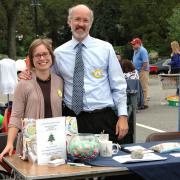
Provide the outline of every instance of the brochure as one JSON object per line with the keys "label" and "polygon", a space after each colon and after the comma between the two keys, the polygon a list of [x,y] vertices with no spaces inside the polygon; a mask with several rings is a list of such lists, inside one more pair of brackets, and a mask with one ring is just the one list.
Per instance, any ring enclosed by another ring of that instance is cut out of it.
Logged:
{"label": "brochure", "polygon": [[114,156],[113,158],[114,160],[119,162],[120,163],[131,163],[140,162],[149,161],[153,161],[164,160],[168,158],[164,157],[158,155],[154,153],[145,153],[142,159],[133,159],[132,160],[131,155],[130,155]]}

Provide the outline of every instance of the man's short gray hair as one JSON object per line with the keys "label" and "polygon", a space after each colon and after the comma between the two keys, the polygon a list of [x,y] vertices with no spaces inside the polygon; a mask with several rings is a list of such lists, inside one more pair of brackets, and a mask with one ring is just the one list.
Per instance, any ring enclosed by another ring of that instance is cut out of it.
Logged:
{"label": "man's short gray hair", "polygon": [[72,15],[75,8],[79,6],[83,6],[88,8],[90,12],[90,18],[92,23],[93,23],[94,17],[93,10],[89,7],[87,5],[81,4],[77,4],[79,5],[74,6],[70,8],[69,8],[68,12],[69,12],[68,16],[68,20],[72,19],[73,15]]}

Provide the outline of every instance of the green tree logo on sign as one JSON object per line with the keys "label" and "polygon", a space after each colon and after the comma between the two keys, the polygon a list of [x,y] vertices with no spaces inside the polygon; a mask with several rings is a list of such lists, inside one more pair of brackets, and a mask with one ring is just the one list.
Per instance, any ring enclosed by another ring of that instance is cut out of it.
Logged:
{"label": "green tree logo on sign", "polygon": [[54,135],[52,134],[50,134],[48,140],[48,141],[52,143],[54,141],[55,141]]}

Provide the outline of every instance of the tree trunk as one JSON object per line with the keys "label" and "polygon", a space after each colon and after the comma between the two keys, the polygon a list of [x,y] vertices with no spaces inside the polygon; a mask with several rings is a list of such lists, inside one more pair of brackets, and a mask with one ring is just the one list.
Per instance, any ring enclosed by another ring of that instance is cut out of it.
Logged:
{"label": "tree trunk", "polygon": [[12,13],[10,14],[9,14],[7,18],[8,18],[8,36],[7,40],[8,54],[9,58],[14,59],[16,59],[16,15],[15,17]]}
{"label": "tree trunk", "polygon": [[16,59],[16,17],[19,10],[20,4],[22,0],[1,0],[1,4],[5,10],[6,14],[8,27],[7,28],[8,33],[6,34],[8,35],[7,40],[7,44],[8,54],[9,58],[14,59]]}

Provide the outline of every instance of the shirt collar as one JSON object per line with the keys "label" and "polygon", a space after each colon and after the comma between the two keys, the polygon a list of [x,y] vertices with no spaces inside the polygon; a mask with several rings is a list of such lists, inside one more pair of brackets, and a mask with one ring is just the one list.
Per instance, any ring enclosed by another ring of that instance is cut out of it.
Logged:
{"label": "shirt collar", "polygon": [[140,51],[141,46],[133,51],[137,52],[136,53]]}
{"label": "shirt collar", "polygon": [[[88,36],[86,36],[84,40],[83,39],[82,44],[86,47],[88,47],[89,39],[90,41],[91,37],[89,34]],[[77,41],[72,35],[72,42],[73,48],[75,48],[79,42],[80,41]]]}

